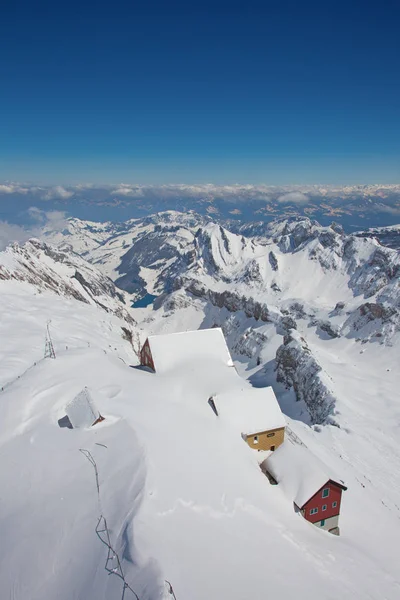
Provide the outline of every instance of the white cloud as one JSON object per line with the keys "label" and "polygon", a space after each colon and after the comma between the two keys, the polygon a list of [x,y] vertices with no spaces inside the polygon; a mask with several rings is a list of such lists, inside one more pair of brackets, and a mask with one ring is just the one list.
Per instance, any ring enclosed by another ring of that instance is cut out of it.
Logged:
{"label": "white cloud", "polygon": [[67,217],[65,211],[59,211],[55,210],[53,211],[46,211],[45,216],[47,220],[46,229],[50,229],[54,230],[59,231],[65,228],[67,224]]}
{"label": "white cloud", "polygon": [[27,211],[29,216],[32,220],[37,222],[40,223],[44,223],[46,219],[45,215],[45,211],[42,210],[34,206],[30,206]]}
{"label": "white cloud", "polygon": [[290,203],[303,204],[309,202],[309,197],[301,192],[295,192],[297,191],[293,192],[290,192],[282,195],[277,198],[278,203]]}
{"label": "white cloud", "polygon": [[12,185],[0,185],[0,193],[9,194],[14,193],[15,191],[15,187]]}
{"label": "white cloud", "polygon": [[5,221],[0,221],[0,251],[5,249],[4,248],[8,245],[13,242],[17,242],[22,243],[28,240],[28,239],[37,235],[37,230],[31,229],[27,229],[21,226],[9,223]]}
{"label": "white cloud", "polygon": [[110,191],[111,196],[112,195],[121,195],[128,196],[141,197],[144,195],[142,189],[139,187],[133,187],[126,184],[120,184],[117,188]]}
{"label": "white cloud", "polygon": [[29,188],[23,187],[19,185],[13,184],[0,184],[0,194],[6,194],[21,193],[25,194],[29,192]]}
{"label": "white cloud", "polygon": [[400,215],[400,206],[395,206],[379,205],[378,208],[378,212],[384,212],[395,215]]}
{"label": "white cloud", "polygon": [[56,186],[48,189],[43,197],[45,200],[58,199],[66,199],[70,198],[74,193],[73,192],[68,190],[61,186]]}
{"label": "white cloud", "polygon": [[32,205],[27,211],[31,219],[39,224],[47,230],[57,231],[61,230],[65,228],[67,224],[67,219],[66,212],[62,211],[55,210],[51,211],[45,211],[38,208]]}
{"label": "white cloud", "polygon": [[44,231],[59,231],[65,228],[67,224],[66,215],[65,211],[44,211],[32,205],[27,211],[30,217],[36,224],[32,227],[25,227],[4,221],[0,221],[0,251],[5,249],[9,244],[14,242],[23,243],[31,238],[36,237],[40,238]]}

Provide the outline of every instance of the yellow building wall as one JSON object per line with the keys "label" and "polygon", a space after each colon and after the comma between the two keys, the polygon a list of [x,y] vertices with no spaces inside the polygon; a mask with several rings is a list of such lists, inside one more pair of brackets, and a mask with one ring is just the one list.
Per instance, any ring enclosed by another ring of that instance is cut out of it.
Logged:
{"label": "yellow building wall", "polygon": [[259,450],[271,450],[271,447],[278,448],[282,444],[284,440],[284,435],[285,429],[283,426],[282,428],[274,429],[249,435],[247,435],[246,440],[249,446],[254,449]]}

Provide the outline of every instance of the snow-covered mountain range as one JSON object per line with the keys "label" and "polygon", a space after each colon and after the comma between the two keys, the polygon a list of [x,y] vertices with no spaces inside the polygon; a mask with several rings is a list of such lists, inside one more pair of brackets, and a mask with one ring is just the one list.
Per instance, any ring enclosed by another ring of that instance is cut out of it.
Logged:
{"label": "snow-covered mountain range", "polygon": [[[145,329],[164,327],[166,318],[173,321],[178,311],[181,318],[184,310],[198,307],[207,324],[222,325],[236,352],[252,365],[263,360],[263,353],[270,344],[271,328],[282,342],[276,356],[278,380],[295,390],[298,401],[305,403],[312,422],[330,420],[335,411],[335,397],[321,381],[322,368],[305,343],[293,340],[293,330],[299,330],[306,340],[311,330],[323,340],[339,338],[353,339],[362,345],[368,341],[390,346],[400,330],[400,256],[398,250],[382,246],[376,238],[345,234],[340,226],[323,227],[308,218],[283,219],[235,233],[194,213],[185,214],[170,211],[140,220],[133,220],[120,225],[88,223],[75,219],[69,220],[67,229],[56,234],[49,232],[48,237],[61,248],[78,252],[134,297],[155,300],[149,310],[139,311],[138,320],[146,319]],[[315,390],[314,394],[309,393],[312,385]],[[314,373],[310,384],[310,372]]]}
{"label": "snow-covered mountain range", "polygon": [[[97,514],[94,475],[78,448],[89,448],[99,464],[101,498],[126,577],[141,599],[171,598],[165,580],[171,581],[178,600],[261,598],[267,593],[308,598],[397,598],[400,592],[396,550],[400,527],[399,361],[400,351],[400,251],[383,245],[373,236],[347,235],[339,225],[323,227],[308,218],[281,219],[269,224],[248,225],[234,231],[198,214],[170,211],[118,224],[69,220],[64,231],[45,231],[42,241],[32,240],[23,246],[13,245],[0,255],[0,336],[6,341],[0,357],[3,416],[0,428],[0,469],[4,491],[0,513],[1,538],[8,541],[0,553],[2,590],[15,599],[79,598],[120,600],[122,593],[120,583],[102,571],[105,550],[94,533]],[[254,451],[209,420],[196,405],[207,385],[182,371],[164,378],[128,366],[138,364],[129,333],[144,340],[148,335],[217,326],[222,327],[238,373],[257,387],[273,386],[293,436],[342,476],[348,488],[343,501],[340,538],[334,538],[300,520],[278,486],[271,486],[259,469]],[[90,387],[105,421],[91,430],[68,430],[57,427],[67,402],[85,386]],[[46,320],[50,319],[57,360],[42,359]]]}

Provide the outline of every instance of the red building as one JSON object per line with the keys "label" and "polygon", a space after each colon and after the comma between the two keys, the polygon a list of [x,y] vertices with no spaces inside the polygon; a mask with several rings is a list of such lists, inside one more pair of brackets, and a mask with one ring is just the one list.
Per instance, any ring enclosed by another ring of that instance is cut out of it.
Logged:
{"label": "red building", "polygon": [[154,364],[151,350],[149,342],[149,339],[146,339],[146,341],[143,346],[140,352],[140,363],[142,366],[146,366],[155,371],[155,367]]}
{"label": "red building", "polygon": [[331,532],[336,533],[339,526],[339,518],[340,512],[342,491],[348,489],[343,484],[330,479],[308,500],[301,506],[298,507],[305,519],[310,522]]}
{"label": "red building", "polygon": [[339,518],[341,507],[342,492],[347,489],[343,482],[323,463],[302,444],[293,442],[290,438],[262,463],[261,467],[272,484],[279,484],[288,497],[293,503],[295,511],[301,513],[304,518],[311,523],[332,533],[339,535]]}

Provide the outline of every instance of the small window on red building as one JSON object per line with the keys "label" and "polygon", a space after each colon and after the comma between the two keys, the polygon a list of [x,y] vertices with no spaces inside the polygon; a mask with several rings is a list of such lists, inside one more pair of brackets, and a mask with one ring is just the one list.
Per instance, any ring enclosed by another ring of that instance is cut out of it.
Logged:
{"label": "small window on red building", "polygon": [[337,501],[334,501],[332,504],[332,508],[336,508],[337,506]]}
{"label": "small window on red building", "polygon": [[328,497],[330,492],[329,488],[325,488],[322,493],[322,497],[324,498]]}
{"label": "small window on red building", "polygon": [[313,515],[318,513],[318,508],[312,508],[310,511],[310,515]]}
{"label": "small window on red building", "polygon": [[326,511],[327,510],[327,506],[325,503],[322,507],[322,511]]}

